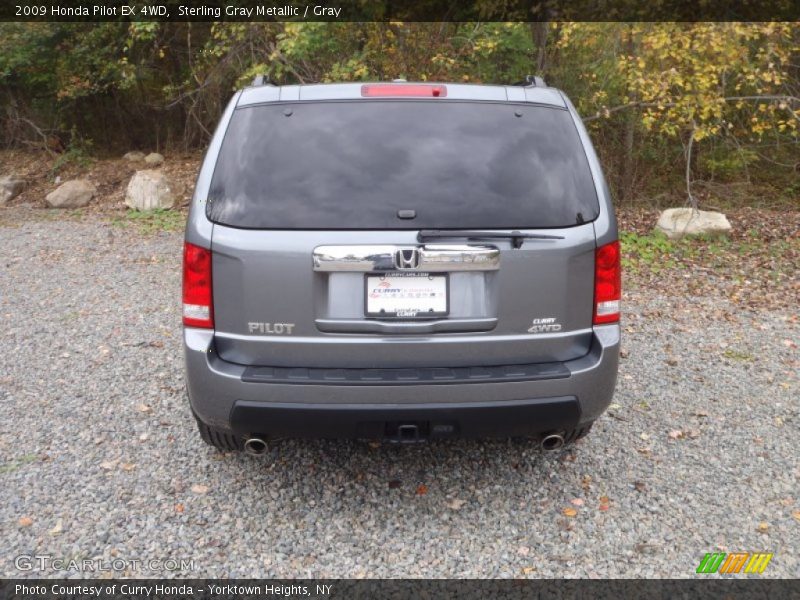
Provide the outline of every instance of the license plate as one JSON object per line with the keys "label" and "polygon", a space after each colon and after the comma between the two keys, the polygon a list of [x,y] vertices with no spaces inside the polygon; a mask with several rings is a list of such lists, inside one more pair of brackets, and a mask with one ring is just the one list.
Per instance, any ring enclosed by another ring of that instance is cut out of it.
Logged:
{"label": "license plate", "polygon": [[376,275],[367,275],[365,279],[366,295],[366,317],[392,317],[417,318],[448,315],[448,278],[446,274],[414,273],[391,273]]}

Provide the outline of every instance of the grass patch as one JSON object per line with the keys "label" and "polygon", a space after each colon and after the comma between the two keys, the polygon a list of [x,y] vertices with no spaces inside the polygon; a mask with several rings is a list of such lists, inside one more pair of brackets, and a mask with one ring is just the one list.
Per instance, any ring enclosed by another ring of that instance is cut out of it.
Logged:
{"label": "grass patch", "polygon": [[37,454],[28,454],[16,459],[13,459],[6,463],[0,465],[0,474],[4,474],[13,472],[25,465],[37,461]]}
{"label": "grass patch", "polygon": [[675,266],[674,256],[676,244],[662,233],[658,232],[643,235],[632,232],[622,232],[620,236],[623,269],[638,271],[641,267],[656,273],[663,269]]}
{"label": "grass patch", "polygon": [[147,234],[165,231],[171,232],[180,230],[184,227],[186,219],[185,215],[181,211],[164,209],[155,209],[151,211],[141,211],[129,209],[124,216],[113,218],[112,224],[119,227],[126,228],[132,226],[136,228],[139,232]]}
{"label": "grass patch", "polygon": [[742,351],[734,349],[726,349],[723,354],[724,357],[732,360],[745,361],[750,361],[754,360],[754,356],[746,351]]}

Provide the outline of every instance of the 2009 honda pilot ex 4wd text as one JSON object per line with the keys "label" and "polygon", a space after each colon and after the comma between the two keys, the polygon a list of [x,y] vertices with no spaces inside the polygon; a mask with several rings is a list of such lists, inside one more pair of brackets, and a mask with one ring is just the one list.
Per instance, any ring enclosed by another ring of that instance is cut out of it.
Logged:
{"label": "2009 honda pilot ex 4wd text", "polygon": [[204,440],[222,449],[262,453],[270,440],[288,437],[350,437],[406,442],[452,437],[530,436],[550,450],[583,436],[610,403],[616,382],[619,344],[620,260],[615,217],[600,165],[582,123],[568,98],[539,81],[521,86],[389,83],[289,86],[255,85],[237,93],[224,112],[199,173],[185,236],[183,294],[184,341],[188,395]]}

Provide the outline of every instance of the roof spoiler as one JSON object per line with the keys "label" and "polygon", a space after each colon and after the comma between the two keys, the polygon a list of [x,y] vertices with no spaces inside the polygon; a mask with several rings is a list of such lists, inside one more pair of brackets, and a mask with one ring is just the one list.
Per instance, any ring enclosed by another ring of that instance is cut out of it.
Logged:
{"label": "roof spoiler", "polygon": [[265,74],[260,74],[255,76],[251,84],[252,87],[259,87],[264,85],[268,85],[272,86],[274,85]]}
{"label": "roof spoiler", "polygon": [[533,75],[527,75],[524,80],[513,84],[514,86],[531,87],[547,87],[546,83],[542,77]]}

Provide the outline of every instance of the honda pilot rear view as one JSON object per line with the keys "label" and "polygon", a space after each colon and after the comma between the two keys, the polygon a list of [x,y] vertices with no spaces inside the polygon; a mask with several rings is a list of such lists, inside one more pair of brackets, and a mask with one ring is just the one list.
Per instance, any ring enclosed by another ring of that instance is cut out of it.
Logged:
{"label": "honda pilot rear view", "polygon": [[255,85],[235,93],[220,121],[200,171],[187,224],[184,252],[183,321],[188,396],[204,440],[221,449],[263,453],[272,440],[290,437],[358,438],[410,442],[456,437],[531,437],[552,450],[585,434],[610,403],[615,386],[620,336],[620,257],[614,213],[597,157],[575,108],[561,92],[538,81],[526,86],[391,83],[290,86]]}

